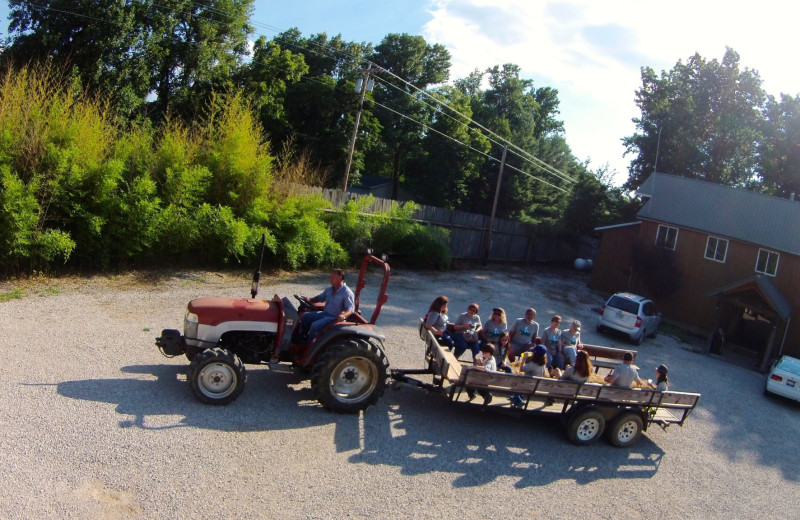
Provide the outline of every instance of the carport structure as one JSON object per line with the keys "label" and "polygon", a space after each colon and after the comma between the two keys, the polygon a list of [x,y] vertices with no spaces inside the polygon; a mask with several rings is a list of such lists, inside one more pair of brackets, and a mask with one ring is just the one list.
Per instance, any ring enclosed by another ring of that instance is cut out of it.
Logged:
{"label": "carport structure", "polygon": [[791,317],[792,306],[767,276],[755,275],[709,292],[708,296],[717,298],[715,325],[707,343],[707,352],[727,356],[736,355],[743,356],[761,371],[766,371],[771,358],[782,354]]}

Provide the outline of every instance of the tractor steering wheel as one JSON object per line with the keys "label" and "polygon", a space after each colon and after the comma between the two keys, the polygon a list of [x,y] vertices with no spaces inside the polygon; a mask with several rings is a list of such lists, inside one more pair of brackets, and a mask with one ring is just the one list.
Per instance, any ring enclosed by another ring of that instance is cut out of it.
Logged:
{"label": "tractor steering wheel", "polygon": [[297,294],[294,294],[294,297],[298,300],[300,304],[297,310],[301,312],[314,308],[310,301],[306,298]]}

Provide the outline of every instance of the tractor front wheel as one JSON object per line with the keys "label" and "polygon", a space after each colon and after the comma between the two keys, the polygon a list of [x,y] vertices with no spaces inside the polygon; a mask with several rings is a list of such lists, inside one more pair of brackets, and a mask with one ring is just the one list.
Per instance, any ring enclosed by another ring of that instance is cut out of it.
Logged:
{"label": "tractor front wheel", "polygon": [[341,340],[330,345],[315,364],[312,371],[311,384],[314,395],[323,406],[338,413],[355,413],[375,403],[385,390],[388,364],[381,349],[369,341]]}
{"label": "tractor front wheel", "polygon": [[195,355],[192,360],[187,374],[192,390],[201,401],[209,404],[220,405],[226,404],[236,399],[243,391],[246,378],[245,368],[240,359],[230,351],[220,348],[211,348],[203,351]]}

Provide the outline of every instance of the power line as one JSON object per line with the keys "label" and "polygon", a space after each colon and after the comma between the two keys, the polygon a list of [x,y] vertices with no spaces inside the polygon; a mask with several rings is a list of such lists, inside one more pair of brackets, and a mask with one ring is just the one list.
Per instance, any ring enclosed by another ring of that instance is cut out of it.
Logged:
{"label": "power line", "polygon": [[[416,98],[412,98],[442,115],[461,125],[470,131],[475,132],[484,137],[494,144],[500,146],[506,145],[507,143],[498,141],[489,136],[481,133],[476,129],[470,127],[468,123],[463,122],[427,103],[423,100]],[[541,166],[541,161],[535,162],[516,152],[512,151],[518,157],[522,160],[527,162],[535,167],[539,168],[552,175],[556,176],[557,178],[571,182],[576,182],[569,177],[562,176],[558,170],[552,171]],[[377,79],[388,86],[406,94],[411,95],[399,87],[379,77]],[[461,113],[455,111],[470,122],[471,120]]]}
{"label": "power line", "polygon": [[539,163],[545,168],[552,171],[557,175],[563,176],[565,180],[572,182],[577,182],[565,173],[555,168],[521,148],[477,122],[465,116],[451,107],[439,101],[435,97],[419,88],[388,70],[379,67],[379,71],[385,72],[390,75],[396,78],[423,95],[432,99],[446,108],[466,118],[480,128],[494,136],[506,144],[535,161]]}
{"label": "power line", "polygon": [[[469,122],[474,124],[500,141],[489,139],[492,143],[499,145],[508,144],[520,158],[534,164],[546,172],[568,182],[574,183],[578,182],[567,174],[545,162],[482,125],[446,104],[397,75],[367,60],[362,60],[373,66],[377,72],[385,72],[426,96],[445,108],[454,112]],[[334,57],[329,54],[311,50],[290,42],[284,42],[293,47],[302,49],[328,57]],[[359,60],[360,58],[349,53],[328,47],[328,49],[340,55]],[[279,29],[269,25],[253,21],[253,25],[259,25],[279,33]],[[378,77],[378,79],[398,90],[403,90]],[[453,119],[474,131],[469,125]],[[318,44],[305,40],[317,47],[324,47]],[[424,102],[417,98],[413,98],[420,102]],[[402,91],[408,95],[411,93]],[[442,112],[446,117],[450,116]]]}
{"label": "power line", "polygon": [[[455,138],[437,130],[408,116],[386,106],[378,102],[373,100],[373,104],[411,121],[421,126],[426,130],[432,131],[465,147],[479,154],[484,156],[490,160],[496,162],[500,162],[499,160],[486,153],[458,140]],[[565,193],[570,193],[566,189],[559,187],[533,175],[510,165],[506,163],[505,166],[514,170],[532,179],[543,183]]]}

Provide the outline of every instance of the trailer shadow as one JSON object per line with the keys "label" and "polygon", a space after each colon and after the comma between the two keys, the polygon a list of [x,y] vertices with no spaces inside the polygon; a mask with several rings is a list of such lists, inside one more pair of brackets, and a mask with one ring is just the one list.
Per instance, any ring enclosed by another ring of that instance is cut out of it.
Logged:
{"label": "trailer shadow", "polygon": [[441,472],[456,474],[453,484],[455,488],[480,486],[504,476],[517,477],[516,487],[521,488],[544,485],[568,478],[580,484],[615,478],[653,478],[666,453],[645,436],[631,449],[616,449],[604,442],[577,448],[566,440],[560,419],[481,410],[477,405],[451,404],[444,397],[410,389],[392,393],[382,402],[390,403],[385,411],[369,409],[364,415],[364,448],[348,459],[354,463],[398,466],[405,475]]}
{"label": "trailer shadow", "polygon": [[564,478],[583,483],[615,478],[652,478],[657,471],[665,452],[644,436],[632,449],[617,450],[603,442],[578,448],[568,443],[559,420],[481,411],[479,407],[449,403],[443,396],[409,388],[399,391],[389,390],[380,402],[360,415],[338,415],[325,410],[314,400],[309,387],[294,374],[264,368],[248,369],[247,389],[238,400],[226,406],[212,406],[201,403],[194,397],[185,379],[186,365],[128,365],[120,370],[124,373],[149,377],[129,377],[64,381],[57,384],[57,394],[64,398],[114,404],[116,413],[120,415],[119,427],[153,430],[187,427],[233,432],[241,432],[300,429],[334,424],[333,445],[338,453],[352,453],[347,459],[354,464],[393,465],[408,475],[442,472],[454,473],[453,488],[479,486],[503,476],[516,477],[519,488],[544,485]]}

